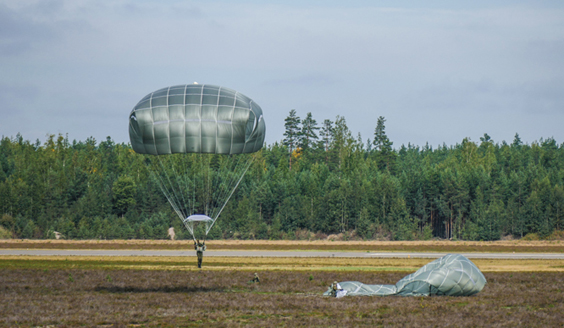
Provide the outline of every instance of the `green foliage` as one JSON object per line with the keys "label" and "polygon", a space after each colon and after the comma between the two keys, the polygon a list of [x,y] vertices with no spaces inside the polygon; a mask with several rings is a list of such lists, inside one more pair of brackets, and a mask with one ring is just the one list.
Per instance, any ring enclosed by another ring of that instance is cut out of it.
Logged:
{"label": "green foliage", "polygon": [[521,239],[523,240],[532,241],[539,240],[540,238],[538,233],[530,233],[526,235]]}
{"label": "green foliage", "polygon": [[423,240],[431,240],[433,237],[433,233],[431,228],[430,225],[425,225],[420,233],[420,234],[418,239]]}
{"label": "green foliage", "polygon": [[12,233],[5,228],[1,226],[0,227],[0,239],[11,239],[12,237]]}
{"label": "green foliage", "polygon": [[393,169],[395,162],[396,153],[392,149],[393,142],[390,141],[385,132],[385,117],[380,116],[377,121],[377,125],[375,129],[373,142],[372,143],[373,146],[377,164],[380,169]]}
{"label": "green foliage", "polygon": [[357,222],[356,228],[356,232],[361,238],[366,239],[371,239],[373,235],[374,225],[371,221],[370,222],[368,210],[367,208],[363,208],[360,213],[359,218]]}
{"label": "green foliage", "polygon": [[316,119],[313,119],[311,112],[308,112],[305,119],[301,121],[302,126],[301,130],[299,134],[299,144],[301,149],[308,150],[314,145],[317,144],[318,138],[316,131],[320,129],[317,125]]}
{"label": "green foliage", "polygon": [[289,159],[289,167],[291,171],[292,165],[292,158],[293,152],[296,148],[298,146],[298,142],[300,138],[301,130],[299,126],[301,122],[300,118],[296,114],[296,110],[292,109],[289,114],[289,115],[285,120],[285,125],[284,123],[285,128],[283,144],[288,147],[290,156]]}
{"label": "green foliage", "polygon": [[0,218],[0,225],[3,229],[8,230],[13,230],[15,226],[15,221],[13,217],[11,215],[7,214],[3,214]]}
{"label": "green foliage", "polygon": [[[554,238],[554,232],[564,230],[564,147],[551,138],[529,144],[523,143],[517,133],[511,144],[494,142],[486,133],[477,144],[466,137],[460,144],[439,147],[404,145],[395,151],[385,132],[385,118],[378,118],[372,142],[363,141],[360,135],[354,138],[344,117],[338,115],[334,122],[326,118],[320,128],[310,112],[303,121],[293,109],[285,122],[286,131],[284,140],[267,146],[259,153],[207,238],[274,239],[307,239],[342,233],[342,238],[387,239],[401,240],[443,238],[474,240],[495,240],[508,235],[518,238]],[[69,239],[110,239],[117,238],[166,239],[168,227],[174,226],[177,239],[190,238],[147,169],[145,161],[153,157],[136,154],[127,144],[115,144],[110,137],[99,143],[94,138],[70,142],[62,135],[49,135],[44,144],[28,142],[19,135],[11,139],[4,136],[0,143],[0,235],[16,238],[53,238],[53,231],[59,232]],[[201,165],[192,154],[186,156],[182,169],[201,170]],[[221,156],[212,156],[208,166],[215,171],[224,164]],[[198,198],[206,192],[197,188]]]}
{"label": "green foliage", "polygon": [[113,184],[112,190],[113,194],[114,206],[117,211],[117,215],[122,215],[126,213],[128,208],[136,203],[134,196],[136,189],[135,183],[132,177],[126,176],[120,176]]}

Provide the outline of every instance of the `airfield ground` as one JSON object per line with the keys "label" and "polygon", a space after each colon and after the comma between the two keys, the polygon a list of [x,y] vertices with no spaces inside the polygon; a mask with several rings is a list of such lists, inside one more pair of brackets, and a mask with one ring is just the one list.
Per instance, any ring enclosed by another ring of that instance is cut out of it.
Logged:
{"label": "airfield ground", "polygon": [[[332,281],[356,280],[371,283],[393,284],[431,260],[426,259],[330,258],[267,258],[205,257],[203,271],[195,268],[195,258],[171,257],[106,257],[0,256],[0,326],[45,327],[104,326],[108,327],[177,326],[263,327],[376,326],[455,326],[459,327],[498,326],[561,327],[564,320],[564,260],[472,260],[484,273],[488,282],[483,291],[470,297],[348,297],[337,299],[320,296]],[[260,249],[286,244],[289,249],[314,249],[295,242],[272,243],[213,241],[214,246],[225,245],[233,250],[233,244]],[[545,247],[563,247],[558,243],[535,242],[512,245],[494,245],[512,252],[511,247],[527,247],[532,252],[550,252]],[[391,248],[414,247],[419,251],[435,251],[436,244],[389,243]],[[28,241],[0,241],[0,248],[19,248],[13,245],[32,245],[42,249],[46,242]],[[144,250],[162,242],[95,242],[105,248],[109,244],[141,244]],[[63,249],[93,249],[68,241],[51,241],[50,245],[64,245]],[[259,272],[261,284],[249,284],[253,272]],[[486,250],[490,245],[466,244],[459,247],[480,247]],[[347,250],[359,250],[363,243]]]}

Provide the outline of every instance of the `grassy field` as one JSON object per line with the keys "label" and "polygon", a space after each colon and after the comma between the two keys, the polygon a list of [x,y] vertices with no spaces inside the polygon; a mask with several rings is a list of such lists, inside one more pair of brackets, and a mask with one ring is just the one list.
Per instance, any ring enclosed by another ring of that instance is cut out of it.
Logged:
{"label": "grassy field", "polygon": [[[496,326],[561,327],[564,320],[564,260],[474,260],[489,281],[483,291],[470,297],[347,297],[340,299],[328,298],[321,296],[332,281],[356,280],[368,283],[392,284],[431,260],[421,259],[239,258],[204,257],[204,270],[196,269],[195,258],[167,257],[56,257],[0,256],[0,325],[26,327],[63,327],[86,326],[121,327],[184,327],[207,326],[232,327],[309,327],[332,326],[350,327],[375,326],[454,326],[461,327]],[[259,272],[261,284],[249,284],[253,272]]]}
{"label": "grassy field", "polygon": [[[226,240],[208,240],[207,245],[209,250],[277,250],[281,251],[289,250],[332,251],[370,251],[379,252],[384,251],[395,252],[448,252],[452,253],[473,252],[496,252],[560,253],[564,252],[564,241],[557,240],[553,241],[524,241],[520,240],[485,242],[453,241],[330,241],[323,240],[305,241]],[[20,240],[9,239],[0,241],[0,249],[107,249],[180,250],[193,249],[193,241],[146,240]]]}
{"label": "grassy field", "polygon": [[[307,258],[275,257],[277,258],[253,257],[248,258],[240,257],[204,257],[204,268],[209,271],[239,270],[244,271],[294,271],[298,272],[333,271],[395,271],[414,272],[432,259],[412,258],[408,259],[388,258]],[[112,257],[90,256],[72,256],[68,257],[52,256],[0,256],[0,269],[45,269],[50,270],[73,269],[85,269],[102,270],[113,269],[199,271],[196,265],[196,257],[140,257],[122,256]],[[538,260],[534,259],[526,260],[502,259],[476,259],[472,261],[484,272],[564,272],[564,260]]]}

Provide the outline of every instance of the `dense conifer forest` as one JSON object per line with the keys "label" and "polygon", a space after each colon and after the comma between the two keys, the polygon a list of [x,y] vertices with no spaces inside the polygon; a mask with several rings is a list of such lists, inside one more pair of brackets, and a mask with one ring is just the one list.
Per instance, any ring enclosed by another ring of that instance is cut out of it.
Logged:
{"label": "dense conifer forest", "polygon": [[[342,233],[341,238],[404,240],[440,238],[464,240],[496,240],[509,237],[545,238],[561,230],[564,224],[564,148],[551,137],[530,143],[522,143],[517,133],[511,143],[494,141],[486,133],[478,142],[465,139],[456,145],[439,147],[406,145],[394,146],[385,133],[385,118],[378,117],[373,136],[365,140],[349,131],[344,117],[337,116],[335,121],[325,120],[319,125],[309,112],[302,120],[293,109],[285,120],[284,139],[261,149],[208,238],[269,239],[297,239],[320,238]],[[63,135],[50,135],[45,142],[31,142],[18,135],[14,137],[3,137],[0,144],[0,238],[54,238],[55,230],[69,239],[166,239],[169,226],[176,227],[177,238],[190,238],[146,166],[145,155],[136,154],[128,144],[116,144],[110,137],[100,142],[92,138],[82,141],[70,141]]]}

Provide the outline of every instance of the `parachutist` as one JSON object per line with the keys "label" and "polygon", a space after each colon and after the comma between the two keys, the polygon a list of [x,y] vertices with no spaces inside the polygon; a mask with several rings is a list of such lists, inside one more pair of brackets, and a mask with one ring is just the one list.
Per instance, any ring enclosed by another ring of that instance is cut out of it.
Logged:
{"label": "parachutist", "polygon": [[[225,207],[257,155],[245,155],[258,152],[263,146],[265,138],[266,128],[263,112],[259,105],[244,95],[234,90],[214,85],[186,84],[166,87],[148,94],[138,102],[129,115],[129,138],[134,152],[153,156],[144,156],[144,161],[150,172],[152,178],[156,182],[174,210],[193,238],[200,269],[205,248],[205,238]],[[196,239],[194,230],[197,225],[205,225],[205,229],[195,229],[204,239],[203,243]]]}
{"label": "parachutist", "polygon": [[330,287],[330,296],[337,297],[339,291],[342,291],[342,289],[340,285],[337,281],[334,281],[332,285]]}
{"label": "parachutist", "polygon": [[201,267],[203,257],[203,253],[206,249],[206,247],[205,242],[201,243],[198,239],[196,243],[196,240],[194,243],[194,247],[197,253],[198,263],[198,268],[202,268]]}
{"label": "parachutist", "polygon": [[254,276],[252,280],[251,279],[251,283],[260,283],[260,281],[259,277],[257,273],[254,273]]}

